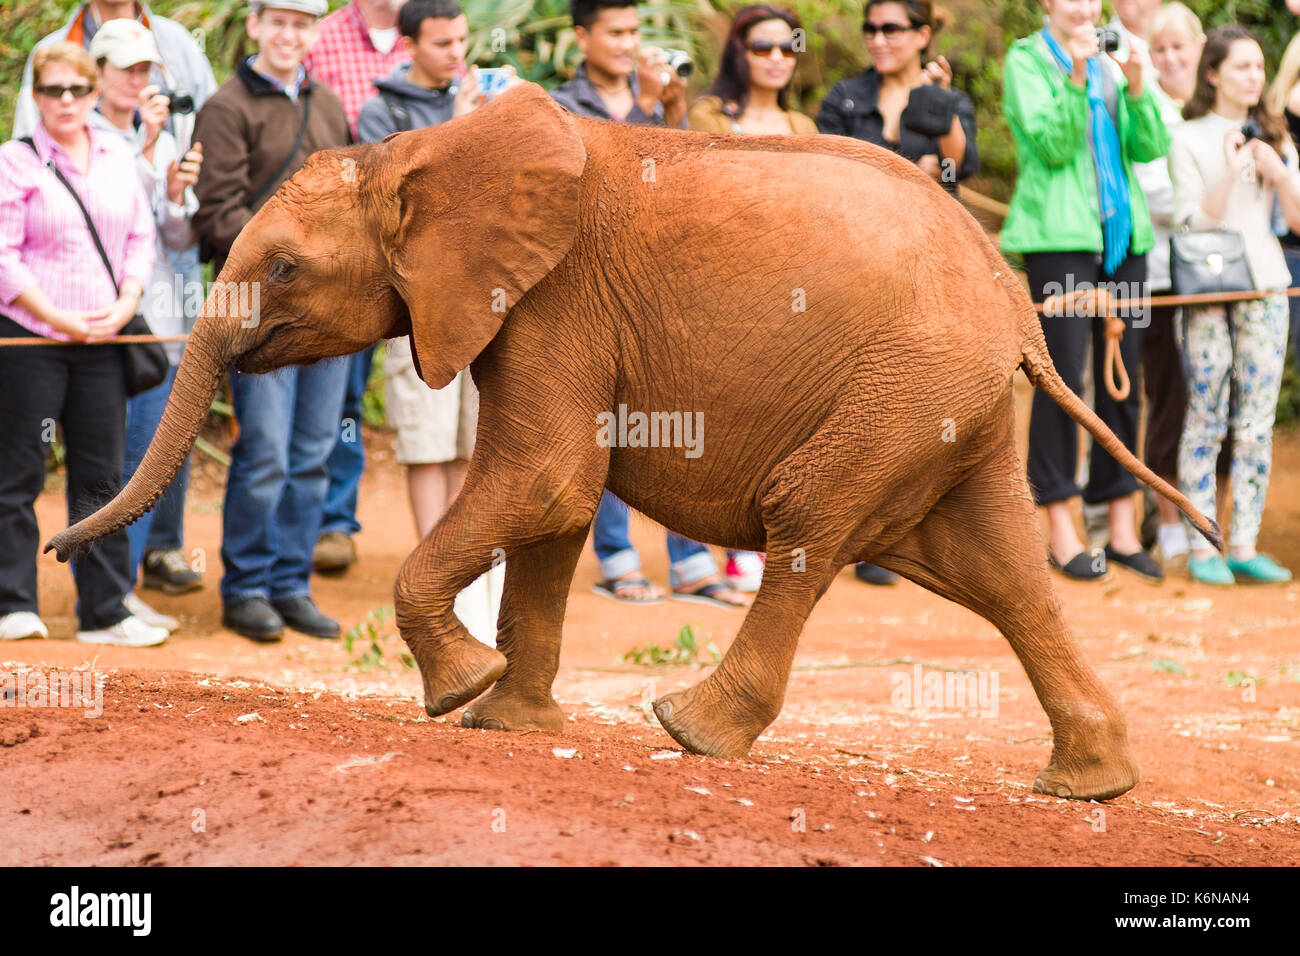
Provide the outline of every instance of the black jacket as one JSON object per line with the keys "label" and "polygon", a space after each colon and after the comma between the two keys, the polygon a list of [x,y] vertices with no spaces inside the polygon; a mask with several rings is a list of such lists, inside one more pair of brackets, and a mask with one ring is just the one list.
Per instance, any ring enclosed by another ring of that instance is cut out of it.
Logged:
{"label": "black jacket", "polygon": [[[937,138],[912,131],[900,122],[900,139],[896,144],[885,140],[883,134],[884,119],[878,107],[881,76],[871,67],[856,77],[838,83],[823,100],[816,119],[819,132],[854,137],[890,149],[914,163],[926,154],[941,155]],[[952,90],[956,112],[967,139],[965,155],[957,171],[957,180],[965,179],[978,171],[979,161],[976,143],[976,121],[974,108],[968,96],[960,91]],[[955,189],[955,183],[945,183],[946,188]]]}

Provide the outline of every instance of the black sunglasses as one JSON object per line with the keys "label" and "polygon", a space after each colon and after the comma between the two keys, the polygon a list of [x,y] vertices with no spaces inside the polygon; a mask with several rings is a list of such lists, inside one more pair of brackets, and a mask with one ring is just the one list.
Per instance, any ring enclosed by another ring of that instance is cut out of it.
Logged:
{"label": "black sunglasses", "polygon": [[863,24],[863,34],[869,39],[874,38],[878,33],[883,35],[887,40],[891,40],[903,33],[919,29],[914,25],[903,25],[892,22],[880,25],[868,22]]}
{"label": "black sunglasses", "polygon": [[759,56],[770,56],[773,49],[779,49],[783,57],[791,58],[797,55],[793,39],[777,44],[769,39],[760,38],[749,43],[746,47],[749,51]]}
{"label": "black sunglasses", "polygon": [[61,99],[65,93],[71,93],[75,99],[81,99],[94,92],[95,87],[88,84],[79,84],[71,86],[45,85],[34,86],[34,92],[53,99]]}

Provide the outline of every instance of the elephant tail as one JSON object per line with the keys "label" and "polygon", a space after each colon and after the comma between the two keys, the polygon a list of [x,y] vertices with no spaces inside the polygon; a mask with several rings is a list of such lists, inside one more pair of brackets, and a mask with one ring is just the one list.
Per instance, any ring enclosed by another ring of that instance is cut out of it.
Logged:
{"label": "elephant tail", "polygon": [[1025,337],[1020,363],[1031,383],[1044,392],[1064,411],[1081,426],[1120,464],[1136,477],[1175,505],[1216,549],[1223,551],[1223,540],[1217,523],[1203,516],[1183,494],[1153,472],[1128,449],[1096,414],[1063,381],[1051,360],[1036,313],[1030,308],[1025,326]]}

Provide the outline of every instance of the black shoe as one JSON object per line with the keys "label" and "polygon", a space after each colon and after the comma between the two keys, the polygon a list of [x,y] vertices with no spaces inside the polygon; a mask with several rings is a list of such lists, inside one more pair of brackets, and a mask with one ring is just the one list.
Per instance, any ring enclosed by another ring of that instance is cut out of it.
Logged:
{"label": "black shoe", "polygon": [[1063,565],[1059,563],[1049,549],[1048,554],[1049,565],[1055,570],[1074,580],[1089,582],[1106,580],[1109,576],[1104,553],[1081,551]]}
{"label": "black shoe", "polygon": [[154,550],[144,552],[142,564],[143,570],[142,581],[143,587],[160,590],[170,594],[181,594],[203,588],[202,576],[191,567],[178,550]]}
{"label": "black shoe", "polygon": [[298,597],[282,600],[273,601],[272,605],[287,626],[299,632],[315,637],[327,639],[337,638],[341,631],[339,623],[319,611],[310,596],[303,595]]}
{"label": "black shoe", "polygon": [[855,575],[860,582],[880,586],[887,586],[896,584],[899,579],[898,575],[889,570],[867,562],[858,562],[855,567]]}
{"label": "black shoe", "polygon": [[223,604],[222,626],[255,641],[269,643],[279,641],[283,635],[284,621],[267,599],[260,597],[252,597]]}
{"label": "black shoe", "polygon": [[1163,571],[1145,552],[1140,550],[1132,554],[1121,555],[1108,545],[1105,550],[1106,559],[1151,583],[1159,583],[1163,581]]}

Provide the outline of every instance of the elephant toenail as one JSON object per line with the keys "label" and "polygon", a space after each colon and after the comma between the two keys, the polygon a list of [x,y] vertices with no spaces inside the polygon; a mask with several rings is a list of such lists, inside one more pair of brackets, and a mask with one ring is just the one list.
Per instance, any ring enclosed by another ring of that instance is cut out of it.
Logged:
{"label": "elephant toenail", "polygon": [[439,698],[435,705],[440,713],[445,713],[450,710],[454,709],[457,705],[457,699],[455,695],[451,694],[446,694]]}
{"label": "elephant toenail", "polygon": [[473,728],[476,726],[474,717],[472,713],[466,710],[462,715],[461,726],[465,728]]}
{"label": "elephant toenail", "polygon": [[673,712],[673,706],[671,701],[666,698],[660,698],[653,703],[653,709],[657,716],[662,720],[670,718]]}
{"label": "elephant toenail", "polygon": [[481,720],[478,724],[481,729],[502,730],[506,730],[504,724],[500,719],[488,717]]}

